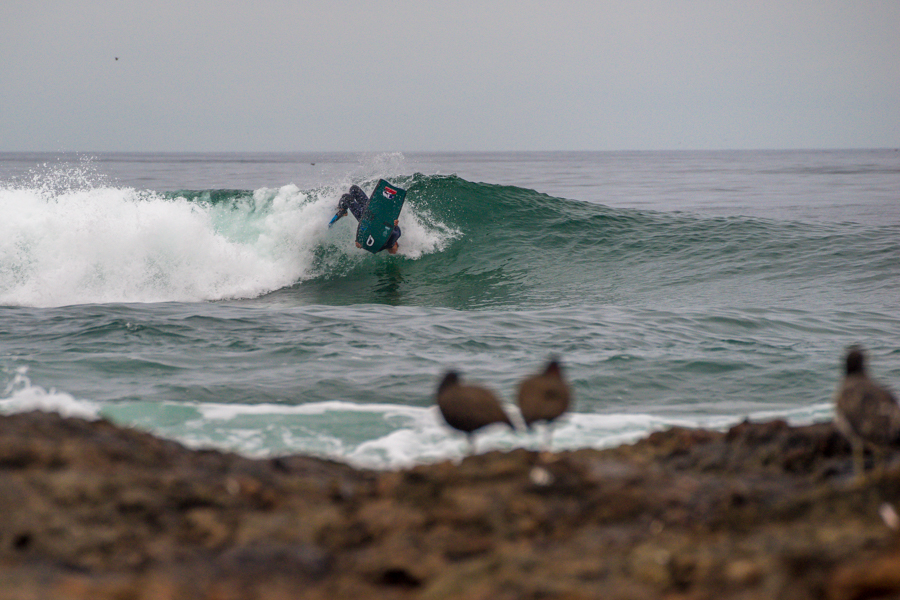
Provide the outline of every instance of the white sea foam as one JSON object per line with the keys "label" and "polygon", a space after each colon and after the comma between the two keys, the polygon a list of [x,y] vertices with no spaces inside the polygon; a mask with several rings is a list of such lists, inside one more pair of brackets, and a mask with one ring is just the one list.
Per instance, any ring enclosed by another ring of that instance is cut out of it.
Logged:
{"label": "white sea foam", "polygon": [[[392,469],[445,460],[458,460],[470,452],[466,436],[445,426],[436,408],[386,404],[365,404],[343,401],[328,401],[300,405],[195,403],[190,405],[119,405],[105,409],[103,414],[115,421],[150,429],[159,435],[177,440],[193,448],[217,448],[255,457],[295,454],[307,454],[343,461],[361,468]],[[551,450],[560,451],[588,448],[602,449],[633,442],[652,432],[676,426],[724,429],[742,420],[735,417],[719,416],[703,419],[675,418],[639,413],[592,414],[572,413],[563,417],[554,427]],[[519,448],[541,449],[545,439],[542,430],[522,434],[500,425],[481,430],[476,436],[476,453]],[[797,424],[807,423],[827,415],[828,405],[822,404],[803,412],[778,413],[767,412],[764,419],[783,418]],[[182,419],[160,418],[165,411],[177,413]],[[749,415],[750,420],[763,420],[763,415]]]}
{"label": "white sea foam", "polygon": [[[316,251],[325,246],[330,256],[364,259],[369,254],[353,246],[354,227],[341,222],[330,230],[326,225],[333,214],[342,188],[306,193],[293,184],[275,189],[261,188],[251,196],[212,204],[119,187],[92,187],[84,181],[65,177],[61,183],[50,176],[42,185],[0,187],[0,305],[47,307],[89,303],[199,301],[256,297],[316,275]],[[415,258],[438,250],[457,233],[418,215],[411,207],[401,214],[402,241],[401,256]]]}
{"label": "white sea foam", "polygon": [[297,281],[307,266],[302,255],[291,254],[289,247],[277,251],[278,231],[261,223],[254,240],[232,240],[216,228],[219,208],[127,189],[97,188],[66,192],[48,197],[35,189],[0,189],[0,304],[44,307],[88,303],[212,300],[233,297],[252,297]]}
{"label": "white sea foam", "polygon": [[[13,373],[0,398],[0,413],[11,413],[41,410],[84,419],[107,418],[122,425],[144,429],[162,437],[175,440],[193,448],[214,448],[258,458],[292,454],[306,454],[342,461],[361,468],[392,469],[445,460],[458,460],[470,451],[466,437],[446,426],[435,406],[423,407],[381,403],[360,403],[338,400],[295,405],[270,403],[254,404],[147,402],[126,402],[106,405],[77,398],[66,392],[43,388],[31,382],[24,366]],[[601,449],[634,442],[652,432],[675,426],[724,429],[742,420],[743,416],[672,417],[639,413],[576,414],[566,414],[553,428],[551,451],[561,451],[588,448]],[[476,436],[476,453],[519,448],[541,449],[545,439],[543,430],[523,433],[498,425],[480,431]],[[828,402],[782,411],[762,411],[745,416],[754,421],[785,419],[794,424],[805,424],[830,419],[831,406]]]}
{"label": "white sea foam", "polygon": [[[443,422],[436,408],[385,404],[362,404],[344,401],[317,402],[300,405],[196,403],[126,403],[103,406],[97,403],[78,399],[64,392],[44,389],[31,383],[24,368],[20,368],[6,387],[0,402],[0,412],[9,413],[37,410],[57,412],[65,416],[93,419],[101,416],[127,426],[139,427],[194,448],[216,448],[258,458],[292,454],[309,454],[342,461],[361,468],[392,469],[445,460],[458,460],[470,451],[465,436],[448,428]],[[551,449],[557,451],[591,448],[601,449],[633,442],[652,432],[676,426],[724,429],[741,420],[734,417],[718,416],[699,421],[688,418],[670,418],[647,414],[597,414],[571,413],[563,417],[554,428]],[[544,439],[542,430],[529,433],[514,432],[502,425],[481,430],[476,436],[476,453],[519,448],[540,449]],[[828,418],[830,404],[818,404],[807,408],[780,413],[773,411],[748,416],[752,420],[783,418],[798,425]]]}
{"label": "white sea foam", "polygon": [[26,367],[19,367],[11,380],[6,386],[0,399],[0,412],[7,413],[13,413],[33,411],[55,412],[67,417],[76,417],[86,419],[97,419],[99,412],[99,405],[93,402],[76,399],[69,394],[52,389],[48,390],[33,384],[28,377]]}

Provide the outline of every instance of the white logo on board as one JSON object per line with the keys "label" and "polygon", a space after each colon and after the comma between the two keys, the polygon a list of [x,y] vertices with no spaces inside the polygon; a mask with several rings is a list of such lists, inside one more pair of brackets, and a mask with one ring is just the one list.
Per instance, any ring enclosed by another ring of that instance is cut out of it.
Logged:
{"label": "white logo on board", "polygon": [[373,246],[375,239],[370,235],[366,241],[366,245],[370,247]]}

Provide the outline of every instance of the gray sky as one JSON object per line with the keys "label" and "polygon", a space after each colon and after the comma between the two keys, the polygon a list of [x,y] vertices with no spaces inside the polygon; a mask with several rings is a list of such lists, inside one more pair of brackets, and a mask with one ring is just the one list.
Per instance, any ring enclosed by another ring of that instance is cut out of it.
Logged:
{"label": "gray sky", "polygon": [[554,0],[360,1],[343,0],[1,0],[0,17],[0,151],[332,151],[713,149],[732,148],[863,148],[900,146],[900,5],[898,0]]}

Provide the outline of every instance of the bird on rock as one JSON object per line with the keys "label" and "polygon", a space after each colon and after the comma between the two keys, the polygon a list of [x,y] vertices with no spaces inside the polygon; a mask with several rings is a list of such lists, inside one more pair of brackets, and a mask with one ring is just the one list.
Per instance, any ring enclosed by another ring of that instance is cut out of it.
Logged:
{"label": "bird on rock", "polygon": [[571,400],[571,391],[563,376],[561,365],[558,360],[552,359],[542,372],[526,378],[520,383],[518,391],[518,403],[524,422],[530,430],[533,424],[542,421],[546,422],[547,432],[545,446],[548,451],[552,434],[552,422],[566,412]]}
{"label": "bird on rock", "polygon": [[883,467],[887,449],[893,445],[900,445],[900,405],[892,392],[869,378],[866,371],[864,351],[859,347],[855,346],[848,349],[845,365],[845,375],[839,385],[834,397],[835,409],[835,425],[852,446],[854,469],[858,481],[864,479],[864,449],[868,445],[876,454],[880,455],[879,468]]}
{"label": "bird on rock", "polygon": [[477,430],[495,423],[503,423],[513,428],[513,424],[503,409],[497,397],[492,391],[479,386],[462,384],[458,373],[454,371],[448,371],[437,388],[437,405],[445,421],[452,427],[465,433],[468,437],[471,454],[475,450],[473,435]]}

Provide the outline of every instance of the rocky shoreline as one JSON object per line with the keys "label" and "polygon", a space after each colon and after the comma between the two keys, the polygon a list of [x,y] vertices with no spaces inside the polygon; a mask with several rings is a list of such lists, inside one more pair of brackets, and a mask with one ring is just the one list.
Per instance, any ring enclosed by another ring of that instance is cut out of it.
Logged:
{"label": "rocky shoreline", "polygon": [[634,444],[606,450],[583,450],[546,455],[524,450],[491,453],[399,471],[368,471],[301,455],[259,461],[216,451],[197,451],[104,421],[86,421],[37,412],[0,417],[0,599],[170,600],[410,598],[423,599],[651,599],[851,599],[900,597],[900,538],[892,526],[891,506],[900,507],[900,469],[894,467],[859,484],[852,481],[850,448],[829,423],[794,427],[780,421],[740,424],[725,432],[679,428],[655,433]]}

